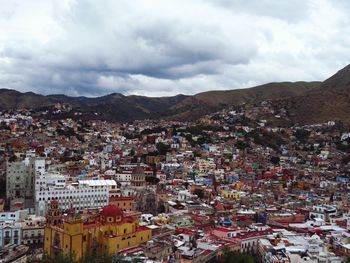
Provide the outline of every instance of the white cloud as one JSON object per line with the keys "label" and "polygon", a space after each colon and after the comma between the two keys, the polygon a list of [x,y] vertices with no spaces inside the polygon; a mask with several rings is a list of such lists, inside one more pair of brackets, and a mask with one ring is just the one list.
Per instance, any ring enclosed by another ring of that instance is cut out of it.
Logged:
{"label": "white cloud", "polygon": [[173,95],[180,93],[191,94],[207,90],[240,88],[275,81],[323,80],[350,62],[350,19],[348,15],[350,6],[342,1],[320,0],[301,1],[237,0],[154,0],[150,1],[110,0],[99,1],[85,0],[42,0],[10,1],[0,0],[0,87],[50,94],[55,93],[95,96],[113,92],[154,96]]}

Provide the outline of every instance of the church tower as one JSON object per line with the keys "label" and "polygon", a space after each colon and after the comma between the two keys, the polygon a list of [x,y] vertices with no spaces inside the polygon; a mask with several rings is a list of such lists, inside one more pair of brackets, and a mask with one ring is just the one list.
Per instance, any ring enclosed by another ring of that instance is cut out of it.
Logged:
{"label": "church tower", "polygon": [[58,226],[62,224],[62,212],[60,208],[59,209],[59,204],[58,200],[52,200],[49,205],[49,207],[47,211],[46,218],[47,225],[56,226]]}

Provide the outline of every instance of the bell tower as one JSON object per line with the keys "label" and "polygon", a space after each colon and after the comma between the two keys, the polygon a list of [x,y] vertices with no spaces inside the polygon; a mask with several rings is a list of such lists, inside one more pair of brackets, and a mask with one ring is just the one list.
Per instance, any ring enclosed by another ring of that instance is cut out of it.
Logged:
{"label": "bell tower", "polygon": [[59,209],[59,204],[58,200],[52,200],[49,205],[46,216],[47,225],[56,226],[58,226],[62,224],[62,212],[60,208]]}

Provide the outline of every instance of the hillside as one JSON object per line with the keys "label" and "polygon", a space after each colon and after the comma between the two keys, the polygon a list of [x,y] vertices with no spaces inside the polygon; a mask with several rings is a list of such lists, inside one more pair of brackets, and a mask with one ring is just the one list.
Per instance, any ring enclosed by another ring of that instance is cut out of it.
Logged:
{"label": "hillside", "polygon": [[350,90],[350,65],[348,65],[329,78],[325,80],[322,84],[320,88],[320,90],[327,90],[333,92],[343,92],[341,91],[349,92]]}
{"label": "hillside", "polygon": [[82,113],[79,118],[88,119],[99,119],[113,121],[131,121],[137,119],[156,118],[162,118],[182,120],[194,120],[206,114],[231,106],[243,104],[254,104],[263,101],[269,101],[288,110],[292,122],[304,124],[334,120],[341,120],[345,123],[350,124],[349,114],[350,110],[350,66],[347,66],[323,82],[290,82],[270,83],[251,88],[220,91],[210,91],[196,94],[192,96],[180,95],[169,97],[163,97],[127,96],[117,93],[95,98],[81,97],[71,97],[64,95],[52,95],[44,96],[30,92],[24,93],[6,89],[0,89],[0,110],[19,109],[25,108],[34,110],[47,109],[53,109],[54,105],[58,102],[67,106],[72,110],[61,115],[50,116],[54,118],[75,117],[74,113],[78,111]]}
{"label": "hillside", "polygon": [[325,122],[331,120],[337,120],[341,121],[345,124],[350,125],[350,118],[349,114],[350,110],[350,66],[347,66],[326,80],[317,88],[293,98],[289,98],[281,101],[284,104],[291,115],[292,120],[296,123],[304,124]]}
{"label": "hillside", "polygon": [[306,93],[312,90],[319,88],[322,82],[282,82],[280,83],[270,83],[246,89],[240,89],[224,91],[211,91],[200,93],[185,99],[173,107],[179,113],[170,115],[174,118],[183,119],[195,119],[203,115],[228,107],[245,103],[256,103],[267,100],[271,101],[271,100],[292,98]]}
{"label": "hillside", "polygon": [[84,118],[97,118],[114,121],[127,121],[137,119],[166,117],[177,119],[194,119],[210,112],[232,105],[263,100],[272,100],[278,98],[287,98],[296,96],[304,93],[319,86],[320,82],[297,82],[295,83],[287,82],[281,83],[271,83],[248,89],[244,89],[225,91],[211,91],[197,94],[193,96],[180,95],[169,97],[126,96],[116,93],[96,98],[78,97],[71,97],[63,95],[52,95],[44,96],[32,93],[22,93],[12,90],[0,90],[0,110],[9,109],[30,108],[35,110],[52,107],[54,104],[59,102],[71,106],[73,109],[84,113]]}

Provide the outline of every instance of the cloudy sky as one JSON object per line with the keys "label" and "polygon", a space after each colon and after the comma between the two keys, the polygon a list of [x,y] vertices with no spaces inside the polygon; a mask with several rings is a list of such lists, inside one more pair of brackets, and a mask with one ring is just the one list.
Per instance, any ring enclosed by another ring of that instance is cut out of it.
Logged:
{"label": "cloudy sky", "polygon": [[341,68],[350,63],[350,5],[348,0],[287,0],[94,0],[0,0],[0,87],[46,94],[57,94],[99,96],[114,92],[152,96],[165,96],[179,94],[192,94],[207,90],[243,88],[274,81],[324,80]]}

